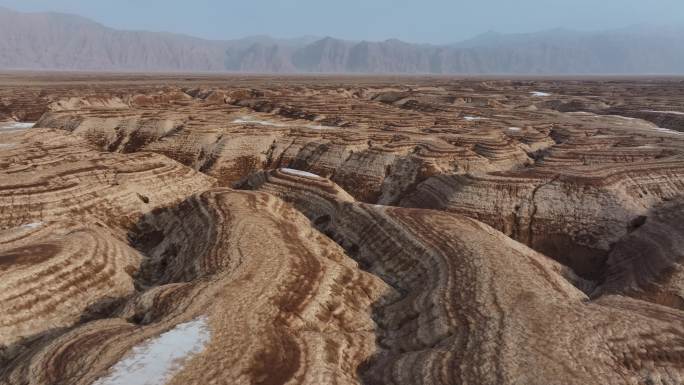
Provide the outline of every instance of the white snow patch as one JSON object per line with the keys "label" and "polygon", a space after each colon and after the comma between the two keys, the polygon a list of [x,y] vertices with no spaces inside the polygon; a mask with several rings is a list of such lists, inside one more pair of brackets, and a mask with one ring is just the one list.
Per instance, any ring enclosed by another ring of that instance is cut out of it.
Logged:
{"label": "white snow patch", "polygon": [[305,127],[310,129],[319,130],[332,129],[336,129],[336,127],[325,126],[321,125],[306,125]]}
{"label": "white snow patch", "polygon": [[35,126],[35,123],[31,122],[7,122],[3,123],[0,123],[0,131],[5,131],[20,130],[27,129],[31,128]]}
{"label": "white snow patch", "polygon": [[322,178],[318,175],[309,172],[288,168],[283,168],[280,170],[288,174],[293,175],[319,179]]}
{"label": "white snow patch", "polygon": [[29,229],[35,229],[43,225],[43,222],[32,222],[34,223],[25,224],[19,227]]}
{"label": "white snow patch", "polygon": [[633,120],[637,120],[637,118],[628,117],[619,115],[602,115],[581,111],[577,111],[579,112],[569,112],[566,114],[573,115],[582,115],[593,118],[600,119],[606,118],[607,119],[613,118],[618,119],[633,121]]}
{"label": "white snow patch", "polygon": [[642,110],[643,112],[658,113],[667,114],[680,115],[684,115],[684,112],[674,111],[666,111],[648,110]]}
{"label": "white snow patch", "polygon": [[508,127],[508,130],[513,131],[521,131],[521,128],[517,127]]}
{"label": "white snow patch", "polygon": [[[284,123],[265,120],[261,120],[248,116],[243,116],[243,117],[233,120],[232,123],[245,124],[253,124],[265,126],[278,127],[288,127],[292,126],[295,127],[299,125],[295,123],[288,124]],[[321,125],[303,125],[303,127],[316,130],[335,129],[336,127],[325,126]]]}
{"label": "white snow patch", "polygon": [[602,115],[597,115],[589,112],[583,111],[578,111],[574,112],[569,112],[565,113],[568,115],[575,116],[583,116],[592,117],[597,118],[595,117],[599,117]]}
{"label": "white snow patch", "polygon": [[14,143],[0,143],[0,148],[5,148],[7,149],[15,147],[17,145]]}
{"label": "white snow patch", "polygon": [[204,350],[205,345],[210,341],[210,332],[206,317],[201,317],[189,322],[180,324],[168,331],[135,347],[120,361],[112,367],[108,375],[97,380],[93,385],[164,385],[177,373],[182,369],[183,365],[192,355],[197,354]]}
{"label": "white snow patch", "polygon": [[248,116],[244,116],[244,117],[233,120],[233,123],[244,124],[253,124],[267,126],[280,127],[284,127],[285,125],[281,123],[274,122],[265,120],[259,120]]}
{"label": "white snow patch", "polygon": [[535,97],[547,97],[552,95],[549,93],[538,91],[534,91],[530,93]]}
{"label": "white snow patch", "polygon": [[684,132],[681,132],[665,128],[658,127],[654,127],[655,130],[660,132],[672,134],[679,135],[684,135]]}
{"label": "white snow patch", "polygon": [[464,116],[464,119],[467,121],[487,120],[487,118],[480,117],[474,116]]}

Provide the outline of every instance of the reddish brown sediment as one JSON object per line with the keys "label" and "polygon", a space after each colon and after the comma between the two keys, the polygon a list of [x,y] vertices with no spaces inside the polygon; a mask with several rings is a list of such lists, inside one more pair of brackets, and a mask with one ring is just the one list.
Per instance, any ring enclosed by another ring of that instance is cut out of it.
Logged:
{"label": "reddish brown sediment", "polygon": [[568,384],[637,382],[644,378],[679,378],[682,369],[677,358],[681,348],[682,312],[620,296],[606,296],[592,302],[580,289],[591,287],[566,267],[514,241],[485,224],[461,215],[422,209],[398,208],[358,203],[345,196],[341,189],[304,178],[284,178],[280,171],[254,176],[247,185],[251,188],[282,197],[307,215],[318,229],[335,240],[369,272],[384,279],[394,290],[385,302],[374,306],[374,318],[378,325],[378,345],[382,348],[362,370],[365,383],[429,384],[488,383],[517,383],[546,384],[561,381]]}
{"label": "reddish brown sediment", "polygon": [[81,74],[25,76],[0,74],[0,121],[36,121],[35,129],[0,128],[0,385],[89,385],[119,374],[118,365],[177,328],[201,319],[208,337],[198,350],[177,362],[168,384],[677,384],[684,378],[684,281],[682,277],[684,201],[684,137],[670,111],[684,111],[682,83],[674,80],[487,79],[348,77],[267,77]]}

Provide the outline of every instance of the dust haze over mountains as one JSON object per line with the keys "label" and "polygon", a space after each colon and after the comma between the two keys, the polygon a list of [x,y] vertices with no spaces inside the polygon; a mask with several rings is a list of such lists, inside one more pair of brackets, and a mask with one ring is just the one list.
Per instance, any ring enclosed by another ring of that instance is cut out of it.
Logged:
{"label": "dust haze over mountains", "polygon": [[79,16],[54,13],[20,13],[0,7],[0,69],[128,71],[237,72],[264,73],[388,73],[443,74],[684,74],[684,27],[648,27],[642,26],[598,32],[584,32],[562,29],[523,34],[486,33],[472,39],[449,45],[414,44],[392,39],[379,42],[342,40],[330,37],[319,38],[279,39],[262,36],[233,40],[215,41],[168,33],[116,30]]}

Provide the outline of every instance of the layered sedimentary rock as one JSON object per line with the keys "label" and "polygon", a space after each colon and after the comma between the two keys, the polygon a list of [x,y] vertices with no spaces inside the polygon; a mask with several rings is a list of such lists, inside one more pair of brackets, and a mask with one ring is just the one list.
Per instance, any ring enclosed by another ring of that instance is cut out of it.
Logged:
{"label": "layered sedimentary rock", "polygon": [[[189,93],[172,92],[154,96],[149,103],[141,103],[142,96],[129,97],[124,108],[110,101],[116,107],[88,106],[74,110],[58,104],[39,121],[38,125],[69,130],[105,150],[120,152],[151,151],[161,153],[217,178],[221,184],[228,186],[261,169],[288,166],[308,169],[332,178],[362,200],[394,204],[405,190],[434,174],[447,173],[461,173],[471,170],[486,171],[505,170],[532,163],[526,151],[539,146],[533,139],[522,144],[498,132],[478,132],[475,128],[465,127],[458,133],[440,129],[415,129],[413,125],[434,126],[437,116],[422,116],[418,113],[391,108],[380,102],[369,102],[321,90],[305,97],[272,92],[264,95],[234,91],[222,94],[218,106],[210,98],[219,91],[185,90]],[[452,120],[471,124],[455,115]],[[397,128],[389,131],[385,129],[388,125]],[[384,117],[373,121],[370,117]],[[193,100],[187,93],[197,96]]]}
{"label": "layered sedimentary rock", "polygon": [[593,304],[572,282],[581,287],[584,282],[558,263],[512,240],[488,226],[460,215],[418,209],[396,208],[358,203],[327,179],[288,170],[278,170],[253,176],[244,186],[283,197],[308,216],[316,227],[339,243],[367,270],[387,282],[394,290],[374,310],[380,350],[362,370],[365,383],[427,384],[438,383],[521,383],[532,384],[601,382],[606,383],[637,383],[641,381],[679,381],[683,369],[678,361],[666,358],[681,352],[682,314],[655,305],[617,297],[606,297]]}
{"label": "layered sedimentary rock", "polygon": [[[210,190],[173,208],[158,211],[145,217],[134,234],[135,245],[146,255],[139,275],[135,275],[140,289],[101,318],[48,338],[40,338],[23,347],[0,374],[10,383],[59,383],[88,384],[98,378],[106,384],[115,363],[135,351],[131,348],[182,323],[201,317],[206,320],[209,337],[202,349],[184,363],[183,369],[168,380],[173,384],[204,383],[358,383],[356,368],[374,352],[374,326],[370,316],[371,304],[376,303],[388,289],[381,280],[359,270],[337,245],[310,227],[306,218],[275,197],[264,194],[226,190]],[[94,258],[97,253],[83,255]]]}
{"label": "layered sedimentary rock", "polygon": [[31,129],[2,133],[3,148],[0,157],[0,229],[8,229],[32,223],[65,220],[87,220],[92,217],[114,228],[124,228],[135,223],[142,214],[178,201],[193,193],[207,189],[215,183],[213,179],[160,155],[151,153],[141,153],[128,156],[98,152],[78,137],[51,130]]}
{"label": "layered sedimentary rock", "polygon": [[73,74],[68,78],[40,74],[30,80],[0,77],[0,197],[0,384],[132,384],[139,380],[177,384],[233,383],[498,384],[675,384],[682,381],[682,215],[684,138],[674,123],[664,127],[638,111],[682,112],[681,85],[675,81],[459,80],[440,78],[312,78],[110,75]]}
{"label": "layered sedimentary rock", "polygon": [[[641,119],[612,115],[620,105],[626,115],[647,109],[635,99],[603,98],[589,94],[591,90],[602,91],[582,82],[429,82],[424,80],[415,84],[364,84],[333,88],[295,80],[296,87],[242,84],[234,88],[208,87],[173,89],[146,94],[140,93],[104,101],[54,103],[38,124],[69,130],[103,149],[118,152],[155,151],[217,178],[222,186],[236,185],[255,171],[289,166],[329,177],[356,198],[365,202],[452,210],[484,221],[510,236],[554,257],[592,279],[601,280],[605,259],[614,242],[629,231],[630,223],[657,203],[681,193],[681,157],[684,152],[684,136]],[[609,85],[625,93],[634,93],[650,104],[655,97],[649,84]],[[660,88],[664,98],[675,99],[676,86],[669,84]],[[678,114],[661,102],[654,105],[663,113]],[[534,200],[546,202],[538,207]]]}
{"label": "layered sedimentary rock", "polygon": [[418,187],[416,193],[404,199],[402,205],[412,207],[426,207],[462,213],[490,224],[514,238],[546,253],[557,257],[581,274],[589,274],[598,271],[613,244],[630,230],[630,226],[657,204],[680,196],[684,190],[684,164],[681,157],[642,163],[638,166],[595,166],[591,171],[584,167],[583,174],[566,169],[547,169],[542,172],[505,173],[476,176],[437,176],[426,181]]}
{"label": "layered sedimentary rock", "polygon": [[89,312],[132,294],[134,290],[133,276],[140,267],[142,256],[128,244],[127,233],[143,214],[180,201],[193,193],[207,189],[216,181],[157,154],[137,154],[131,157],[99,152],[78,137],[66,135],[61,131],[33,129],[19,129],[0,133],[0,253],[2,264],[2,301],[4,312],[0,329],[0,345],[8,347],[20,340],[74,325]]}
{"label": "layered sedimentary rock", "polygon": [[15,229],[0,232],[0,274],[3,289],[0,295],[0,301],[3,305],[3,314],[0,318],[0,346],[10,346],[25,338],[74,325],[87,313],[134,293],[133,275],[139,268],[143,256],[127,244],[117,239],[98,223],[91,223],[87,225],[70,222],[54,222],[50,223],[31,223]]}
{"label": "layered sedimentary rock", "polygon": [[596,296],[608,293],[624,294],[684,310],[684,277],[682,273],[682,263],[684,259],[684,201],[680,199],[673,202],[666,202],[657,206],[645,215],[634,219],[632,231],[617,242],[608,256],[605,282],[594,292]]}

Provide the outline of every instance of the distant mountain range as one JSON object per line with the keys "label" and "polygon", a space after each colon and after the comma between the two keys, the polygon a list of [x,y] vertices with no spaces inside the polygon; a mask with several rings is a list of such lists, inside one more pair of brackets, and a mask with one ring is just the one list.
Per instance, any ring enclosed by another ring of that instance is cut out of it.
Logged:
{"label": "distant mountain range", "polygon": [[401,73],[424,74],[684,74],[684,28],[635,27],[601,32],[580,32],[560,29],[527,34],[502,34],[490,32],[469,40],[450,45],[412,44],[393,39],[381,42],[349,41],[332,38],[275,39],[263,36],[251,37],[238,40],[215,41],[168,33],[115,30],[79,16],[53,13],[21,13],[0,7],[0,69],[120,71],[237,72],[262,73]]}

